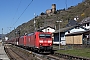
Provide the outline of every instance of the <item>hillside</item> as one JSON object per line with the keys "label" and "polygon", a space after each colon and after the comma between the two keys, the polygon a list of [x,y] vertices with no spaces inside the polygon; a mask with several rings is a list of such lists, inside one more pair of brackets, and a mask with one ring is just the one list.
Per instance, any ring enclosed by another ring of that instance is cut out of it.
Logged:
{"label": "hillside", "polygon": [[35,26],[36,24],[36,29],[40,29],[42,27],[48,26],[55,27],[55,25],[57,30],[58,28],[58,23],[55,22],[58,20],[63,20],[63,22],[61,24],[61,28],[66,27],[67,23],[68,25],[68,20],[73,20],[74,17],[78,17],[79,19],[78,18],[77,22],[81,22],[82,20],[83,19],[89,16],[90,16],[90,11],[89,13],[90,7],[90,0],[86,0],[81,3],[77,3],[79,4],[75,6],[72,6],[67,9],[63,8],[65,9],[61,9],[57,10],[54,14],[48,14],[50,15],[44,14],[40,13],[42,14],[39,16],[37,16],[29,21],[25,23],[24,23],[16,28],[16,29],[7,34],[8,37],[16,37],[20,35],[24,35],[24,33],[27,33],[34,32],[34,22],[33,24],[34,20],[34,18],[36,22]]}

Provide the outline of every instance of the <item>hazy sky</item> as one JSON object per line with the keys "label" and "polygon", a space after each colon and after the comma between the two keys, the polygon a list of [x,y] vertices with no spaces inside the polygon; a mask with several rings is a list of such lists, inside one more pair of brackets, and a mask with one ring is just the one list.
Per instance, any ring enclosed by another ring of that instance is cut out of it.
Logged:
{"label": "hazy sky", "polygon": [[3,27],[3,32],[4,34],[8,33],[15,28],[24,23],[29,21],[30,20],[34,18],[34,12],[36,15],[40,15],[41,12],[45,12],[47,9],[51,9],[51,5],[54,4],[56,4],[56,8],[57,10],[61,9],[66,8],[66,3],[67,5],[67,7],[74,6],[78,5],[77,4],[82,2],[82,0],[0,0],[0,34],[2,34],[2,29]]}

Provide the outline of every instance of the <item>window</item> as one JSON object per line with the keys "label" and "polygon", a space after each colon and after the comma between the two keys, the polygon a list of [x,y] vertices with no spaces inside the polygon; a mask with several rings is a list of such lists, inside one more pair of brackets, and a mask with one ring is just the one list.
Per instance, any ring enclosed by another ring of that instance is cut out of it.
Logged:
{"label": "window", "polygon": [[46,34],[46,38],[51,38],[51,35],[50,34]]}
{"label": "window", "polygon": [[39,37],[42,38],[51,38],[51,35],[49,34],[40,34]]}
{"label": "window", "polygon": [[67,32],[70,33],[70,31]]}
{"label": "window", "polygon": [[75,29],[79,29],[79,27],[75,27]]}
{"label": "window", "polygon": [[89,26],[89,23],[87,23],[87,26]]}

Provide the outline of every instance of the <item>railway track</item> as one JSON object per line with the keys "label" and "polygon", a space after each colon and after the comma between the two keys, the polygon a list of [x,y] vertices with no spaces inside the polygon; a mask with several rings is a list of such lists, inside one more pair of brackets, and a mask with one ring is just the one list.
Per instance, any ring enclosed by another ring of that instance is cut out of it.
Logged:
{"label": "railway track", "polygon": [[13,51],[9,46],[5,46],[5,50],[10,59],[11,60],[24,60],[24,58],[23,58]]}
{"label": "railway track", "polygon": [[48,55],[46,56],[50,58],[48,59],[55,60],[66,60],[66,59],[54,56],[55,55]]}
{"label": "railway track", "polygon": [[[6,45],[5,48],[5,50],[9,56],[11,60],[66,60],[62,58],[61,58],[48,54],[39,54],[34,52],[30,53],[32,52],[29,50],[24,49],[19,47],[10,45]],[[28,55],[28,56],[27,57],[27,55]]]}
{"label": "railway track", "polygon": [[64,54],[57,53],[51,54],[40,54],[33,52],[31,54],[31,51],[26,49],[21,48],[16,46],[8,45],[6,45],[5,48],[5,50],[9,56],[11,60],[90,60],[89,58],[85,58],[81,57],[68,55]]}
{"label": "railway track", "polygon": [[79,57],[75,56],[68,55],[57,53],[51,54],[53,55],[49,54],[39,54],[34,52],[30,53],[32,52],[29,50],[24,49],[16,46],[9,45],[5,45],[5,50],[8,55],[10,59],[11,60],[90,60],[90,59],[86,58]]}
{"label": "railway track", "polygon": [[6,45],[5,46],[5,50],[10,59],[11,60],[36,60],[34,59],[39,60],[37,59],[31,55],[31,54],[24,51],[20,49],[15,47],[16,46]]}

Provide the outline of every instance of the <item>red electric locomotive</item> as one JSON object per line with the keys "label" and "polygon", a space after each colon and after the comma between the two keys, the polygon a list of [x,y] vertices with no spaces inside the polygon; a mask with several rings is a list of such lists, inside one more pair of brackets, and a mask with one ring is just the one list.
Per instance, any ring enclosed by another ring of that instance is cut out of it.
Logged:
{"label": "red electric locomotive", "polygon": [[27,48],[29,48],[33,50],[33,51],[42,52],[51,52],[52,54],[53,50],[52,44],[53,46],[52,34],[49,32],[35,32],[24,36],[21,36],[19,39],[19,37],[9,40],[10,43],[20,46]]}
{"label": "red electric locomotive", "polygon": [[53,43],[52,38],[52,34],[49,32],[36,32],[34,33],[28,34],[26,40],[26,46],[27,46],[34,50],[34,51],[43,52],[52,52],[53,47],[52,46]]}
{"label": "red electric locomotive", "polygon": [[26,46],[26,36],[21,36],[19,39],[19,41],[17,41],[19,46],[23,46],[22,47]]}

